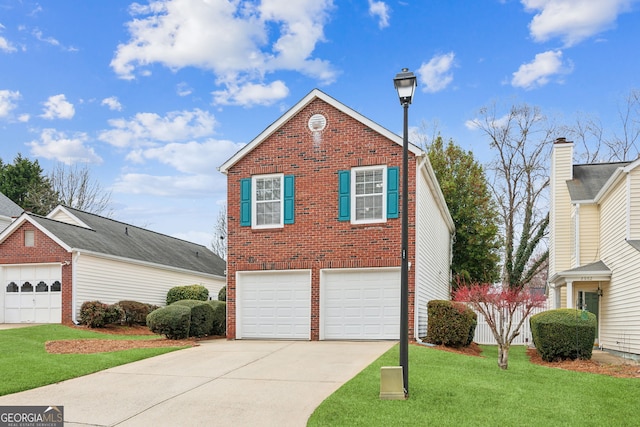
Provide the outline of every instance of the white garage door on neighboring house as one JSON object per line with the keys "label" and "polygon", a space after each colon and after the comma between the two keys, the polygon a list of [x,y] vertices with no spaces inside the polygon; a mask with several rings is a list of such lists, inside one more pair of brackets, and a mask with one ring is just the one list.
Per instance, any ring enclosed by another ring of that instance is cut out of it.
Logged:
{"label": "white garage door on neighboring house", "polygon": [[236,272],[236,338],[289,339],[310,339],[311,299],[311,272],[306,270],[288,271]]}
{"label": "white garage door on neighboring house", "polygon": [[320,277],[320,339],[398,339],[399,335],[400,301],[400,268],[364,268],[362,269],[331,269],[321,270]]}
{"label": "white garage door on neighboring house", "polygon": [[4,301],[4,323],[60,323],[62,318],[61,307],[62,303],[61,292],[61,264],[48,264],[46,265],[34,265],[8,266],[2,268]]}

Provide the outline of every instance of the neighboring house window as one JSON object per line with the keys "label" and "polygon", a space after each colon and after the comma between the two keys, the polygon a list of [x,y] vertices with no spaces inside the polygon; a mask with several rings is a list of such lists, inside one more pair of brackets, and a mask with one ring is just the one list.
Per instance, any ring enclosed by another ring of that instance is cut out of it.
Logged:
{"label": "neighboring house window", "polygon": [[294,223],[294,177],[290,175],[275,174],[271,175],[259,175],[241,180],[241,226],[250,226],[254,228],[278,228]]}
{"label": "neighboring house window", "polygon": [[25,246],[29,247],[33,247],[35,244],[35,234],[33,230],[25,230],[24,235],[24,242]]}
{"label": "neighboring house window", "polygon": [[382,166],[355,167],[349,171],[339,171],[339,220],[350,220],[353,224],[386,222],[386,218],[398,218],[398,168]]}

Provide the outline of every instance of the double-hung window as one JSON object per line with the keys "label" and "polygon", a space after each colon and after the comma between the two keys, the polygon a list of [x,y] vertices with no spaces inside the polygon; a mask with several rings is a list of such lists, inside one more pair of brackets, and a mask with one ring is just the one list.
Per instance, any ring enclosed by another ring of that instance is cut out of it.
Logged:
{"label": "double-hung window", "polygon": [[353,199],[351,216],[354,223],[358,223],[381,222],[386,221],[386,166],[371,167],[357,168],[352,170],[351,189],[352,189]]}
{"label": "double-hung window", "polygon": [[267,175],[257,175],[241,180],[241,216],[240,225],[258,229],[263,228],[281,228],[286,224],[294,224],[294,175],[269,174]]}
{"label": "double-hung window", "polygon": [[279,174],[277,175],[257,176],[253,177],[253,189],[254,187],[253,202],[255,214],[253,220],[253,227],[258,228],[283,227],[283,175]]}
{"label": "double-hung window", "polygon": [[380,223],[386,222],[388,218],[398,218],[398,168],[383,165],[356,167],[346,171],[339,171],[339,221],[349,221],[354,224]]}

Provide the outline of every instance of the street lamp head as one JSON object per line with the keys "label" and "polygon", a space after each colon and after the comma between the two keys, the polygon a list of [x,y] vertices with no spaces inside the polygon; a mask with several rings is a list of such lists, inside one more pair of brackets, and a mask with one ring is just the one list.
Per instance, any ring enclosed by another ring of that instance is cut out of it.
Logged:
{"label": "street lamp head", "polygon": [[399,98],[401,105],[407,104],[411,104],[414,92],[417,85],[417,81],[416,77],[413,72],[410,72],[407,68],[403,68],[401,72],[396,75],[394,79],[394,85],[398,93]]}

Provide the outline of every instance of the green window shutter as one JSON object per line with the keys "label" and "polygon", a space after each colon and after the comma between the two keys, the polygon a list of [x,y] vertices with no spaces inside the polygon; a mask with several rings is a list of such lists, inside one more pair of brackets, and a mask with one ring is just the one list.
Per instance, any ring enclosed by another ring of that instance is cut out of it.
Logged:
{"label": "green window shutter", "polygon": [[284,178],[284,224],[294,224],[294,206],[295,184],[295,180],[293,175],[285,175]]}
{"label": "green window shutter", "polygon": [[240,179],[241,194],[240,197],[240,226],[251,226],[251,178]]}
{"label": "green window shutter", "polygon": [[338,219],[341,221],[346,221],[350,220],[350,200],[351,172],[348,170],[338,171],[339,183],[339,214]]}
{"label": "green window shutter", "polygon": [[387,167],[387,218],[398,218],[399,214],[399,167]]}

